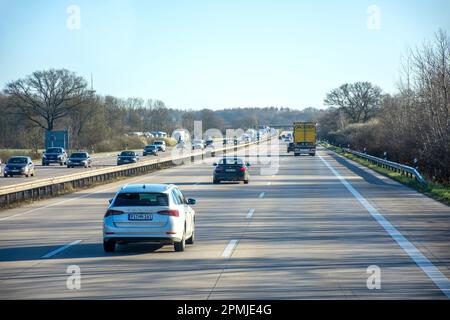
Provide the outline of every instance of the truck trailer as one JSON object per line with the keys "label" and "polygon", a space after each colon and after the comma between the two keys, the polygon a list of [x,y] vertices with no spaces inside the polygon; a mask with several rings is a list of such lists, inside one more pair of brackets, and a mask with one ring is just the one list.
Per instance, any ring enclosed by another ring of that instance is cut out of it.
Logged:
{"label": "truck trailer", "polygon": [[313,156],[315,156],[316,152],[316,123],[310,122],[294,122],[293,126],[294,128],[294,156],[300,156],[303,154]]}

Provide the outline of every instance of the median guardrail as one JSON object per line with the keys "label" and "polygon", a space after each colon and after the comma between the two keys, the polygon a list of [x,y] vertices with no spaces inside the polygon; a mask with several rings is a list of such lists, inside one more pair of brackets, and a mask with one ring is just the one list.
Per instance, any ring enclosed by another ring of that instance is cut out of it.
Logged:
{"label": "median guardrail", "polygon": [[198,156],[203,160],[206,154],[214,152],[212,156],[216,153],[225,153],[228,151],[236,151],[239,149],[248,147],[257,143],[270,140],[271,136],[269,138],[259,141],[207,150],[160,159],[141,161],[137,163],[106,168],[102,168],[84,172],[39,180],[0,188],[0,207],[8,207],[14,203],[51,197],[67,192],[67,190],[74,190],[86,187],[100,183],[104,183],[120,177],[125,177],[134,176],[178,165],[177,163],[183,164],[188,160],[195,162]]}
{"label": "median guardrail", "polygon": [[409,166],[390,161],[360,152],[352,150],[347,148],[342,149],[347,153],[349,153],[358,157],[366,160],[374,164],[392,171],[399,172],[404,175],[409,176],[412,178],[415,177],[416,180],[421,183],[426,183],[426,180],[422,176],[417,169]]}

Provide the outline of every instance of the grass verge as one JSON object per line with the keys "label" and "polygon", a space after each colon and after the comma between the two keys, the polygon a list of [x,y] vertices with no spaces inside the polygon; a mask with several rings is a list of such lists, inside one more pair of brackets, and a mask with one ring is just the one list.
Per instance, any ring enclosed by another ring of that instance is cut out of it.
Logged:
{"label": "grass verge", "polygon": [[450,205],[450,186],[447,186],[440,184],[432,182],[428,182],[425,184],[420,183],[414,178],[407,177],[397,172],[391,171],[373,164],[366,160],[360,158],[352,154],[345,152],[342,148],[333,146],[328,144],[321,144],[326,148],[343,156],[375,171],[394,180],[414,189],[430,197],[447,205]]}

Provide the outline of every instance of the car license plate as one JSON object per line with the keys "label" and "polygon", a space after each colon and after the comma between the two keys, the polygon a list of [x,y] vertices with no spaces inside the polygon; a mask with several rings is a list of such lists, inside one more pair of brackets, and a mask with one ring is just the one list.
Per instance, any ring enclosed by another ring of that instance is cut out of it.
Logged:
{"label": "car license plate", "polygon": [[236,170],[234,169],[226,169],[226,172],[236,172]]}
{"label": "car license plate", "polygon": [[300,152],[308,152],[311,150],[307,149],[300,149]]}
{"label": "car license plate", "polygon": [[148,221],[153,220],[153,215],[151,214],[142,214],[130,213],[128,216],[128,220],[133,221]]}

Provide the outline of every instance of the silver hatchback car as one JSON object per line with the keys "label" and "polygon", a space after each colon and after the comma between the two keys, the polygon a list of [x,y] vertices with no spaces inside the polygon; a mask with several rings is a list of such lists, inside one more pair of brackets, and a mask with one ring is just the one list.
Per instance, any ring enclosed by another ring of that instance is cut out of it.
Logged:
{"label": "silver hatchback car", "polygon": [[115,252],[117,242],[121,244],[143,242],[166,244],[173,244],[175,251],[184,251],[186,244],[193,244],[195,235],[195,212],[190,206],[197,204],[195,199],[186,199],[180,190],[175,185],[155,184],[140,184],[138,185],[125,185],[117,192],[114,198],[110,200],[110,204],[104,217],[103,230],[103,244],[105,252]]}

